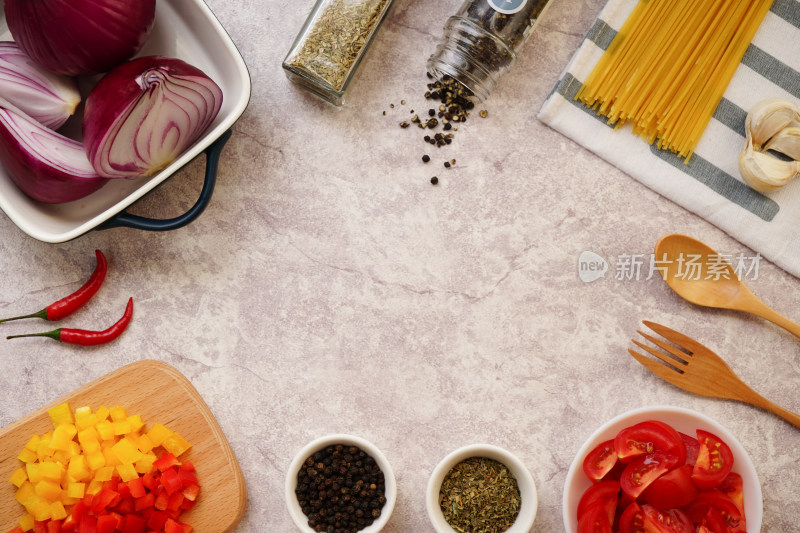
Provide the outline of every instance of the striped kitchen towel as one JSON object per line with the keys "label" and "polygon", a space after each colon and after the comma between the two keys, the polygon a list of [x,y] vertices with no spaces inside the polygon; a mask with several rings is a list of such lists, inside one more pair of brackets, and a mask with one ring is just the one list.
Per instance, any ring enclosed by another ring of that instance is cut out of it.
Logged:
{"label": "striped kitchen towel", "polygon": [[578,49],[538,114],[540,120],[598,155],[665,197],[711,222],[764,257],[796,276],[800,277],[800,178],[770,195],[759,194],[743,183],[738,170],[738,156],[745,144],[744,122],[748,110],[759,101],[768,97],[782,97],[800,104],[800,0],[776,0],[758,30],[688,164],[671,152],[657,149],[630,132],[630,125],[614,130],[603,117],[573,99],[581,85],[636,5],[639,0],[610,0]]}

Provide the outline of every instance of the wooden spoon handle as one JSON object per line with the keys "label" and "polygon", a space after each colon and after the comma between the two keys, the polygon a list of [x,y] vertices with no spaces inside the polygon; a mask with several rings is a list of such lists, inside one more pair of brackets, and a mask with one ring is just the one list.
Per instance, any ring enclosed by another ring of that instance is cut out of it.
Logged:
{"label": "wooden spoon handle", "polygon": [[781,327],[800,338],[800,325],[792,321],[775,311],[759,300],[757,300],[758,304],[752,307],[751,312]]}

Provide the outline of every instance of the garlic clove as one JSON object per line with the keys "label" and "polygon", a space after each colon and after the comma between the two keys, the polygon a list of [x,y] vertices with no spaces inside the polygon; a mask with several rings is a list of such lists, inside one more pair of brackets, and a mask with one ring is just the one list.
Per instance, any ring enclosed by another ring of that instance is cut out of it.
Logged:
{"label": "garlic clove", "polygon": [[790,126],[779,131],[764,147],[764,151],[772,150],[783,154],[795,160],[800,160],[800,127],[794,126]]}
{"label": "garlic clove", "polygon": [[753,142],[756,146],[761,147],[782,130],[790,126],[800,126],[800,112],[796,104],[783,98],[769,98],[759,102],[747,113],[745,129],[753,135]]}
{"label": "garlic clove", "polygon": [[794,178],[800,175],[800,164],[796,161],[785,161],[763,152],[754,151],[751,145],[739,155],[739,170],[745,182],[752,188],[763,193],[771,192],[786,185]]}

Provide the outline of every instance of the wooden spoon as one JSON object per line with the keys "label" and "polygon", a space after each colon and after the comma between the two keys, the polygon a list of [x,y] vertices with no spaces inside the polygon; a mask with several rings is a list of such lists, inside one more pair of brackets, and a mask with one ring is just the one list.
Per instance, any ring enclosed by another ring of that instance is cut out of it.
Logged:
{"label": "wooden spoon", "polygon": [[[694,304],[709,307],[742,311],[759,316],[785,329],[800,338],[800,325],[779,314],[765,304],[739,279],[732,266],[718,253],[700,241],[682,234],[671,234],[660,239],[655,248],[655,260],[662,276],[668,285],[680,296]],[[690,263],[691,259],[699,267],[693,271]]]}

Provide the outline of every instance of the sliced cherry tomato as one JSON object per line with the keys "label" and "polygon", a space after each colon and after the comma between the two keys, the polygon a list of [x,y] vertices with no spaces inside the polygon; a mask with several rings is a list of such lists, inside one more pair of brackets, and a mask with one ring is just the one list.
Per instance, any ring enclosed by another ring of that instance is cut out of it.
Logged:
{"label": "sliced cherry tomato", "polygon": [[[584,512],[580,517],[578,521],[578,533],[612,533],[613,510],[611,519],[610,520],[606,509],[602,502],[597,502]],[[614,507],[616,507],[616,501],[614,501]]]}
{"label": "sliced cherry tomato", "polygon": [[661,509],[670,509],[685,506],[695,499],[699,492],[693,482],[691,477],[692,471],[692,465],[686,464],[666,473],[654,481],[641,493],[641,500]]}
{"label": "sliced cherry tomato", "polygon": [[709,508],[705,516],[698,525],[705,528],[711,533],[728,533],[729,529],[725,521],[720,512],[713,508]]}
{"label": "sliced cherry tomato", "polygon": [[645,516],[644,527],[645,532],[662,533],[695,533],[695,528],[690,518],[684,512],[679,509],[662,510],[650,505],[643,505],[642,510]]}
{"label": "sliced cherry tomato", "polygon": [[640,506],[635,502],[631,502],[622,514],[619,521],[619,533],[644,533],[644,524],[645,516]]}
{"label": "sliced cherry tomato", "polygon": [[742,515],[745,516],[743,490],[743,480],[740,474],[731,471],[718,488],[718,489],[729,497],[736,505]]}
{"label": "sliced cherry tomato", "polygon": [[731,471],[734,459],[731,450],[721,439],[709,432],[697,429],[697,434],[700,445],[699,455],[693,469],[692,478],[697,487],[703,490],[711,489],[719,486]]}
{"label": "sliced cherry tomato", "polygon": [[716,489],[701,492],[695,500],[685,507],[687,513],[694,523],[698,524],[703,522],[708,513],[708,509],[713,509],[719,512],[730,531],[738,533],[746,531],[746,525],[745,518],[739,511],[737,506],[728,496]]}
{"label": "sliced cherry tomato", "polygon": [[600,444],[587,454],[583,462],[583,470],[587,477],[594,482],[602,480],[614,467],[618,463],[618,459],[615,448],[614,439],[610,439]]}
{"label": "sliced cherry tomato", "polygon": [[609,527],[613,521],[616,509],[620,487],[620,483],[615,481],[606,481],[594,484],[587,489],[582,496],[579,502],[577,510],[577,516],[579,521],[585,513],[592,508],[600,506],[606,511]]}
{"label": "sliced cherry tomato", "polygon": [[677,431],[665,423],[653,420],[648,420],[631,426],[620,431],[615,438],[615,449],[618,456],[623,462],[627,462],[638,456],[659,452],[666,452],[675,456],[679,464],[684,464],[686,457],[686,450],[685,445]]}
{"label": "sliced cherry tomato", "polygon": [[679,432],[679,435],[683,441],[686,449],[686,464],[694,465],[697,459],[698,453],[699,455],[700,443],[696,438],[681,432]]}
{"label": "sliced cherry tomato", "polygon": [[620,481],[621,488],[631,499],[636,499],[646,488],[658,478],[679,464],[679,459],[674,455],[667,453],[657,451],[649,454],[637,457],[628,464],[622,474]]}

